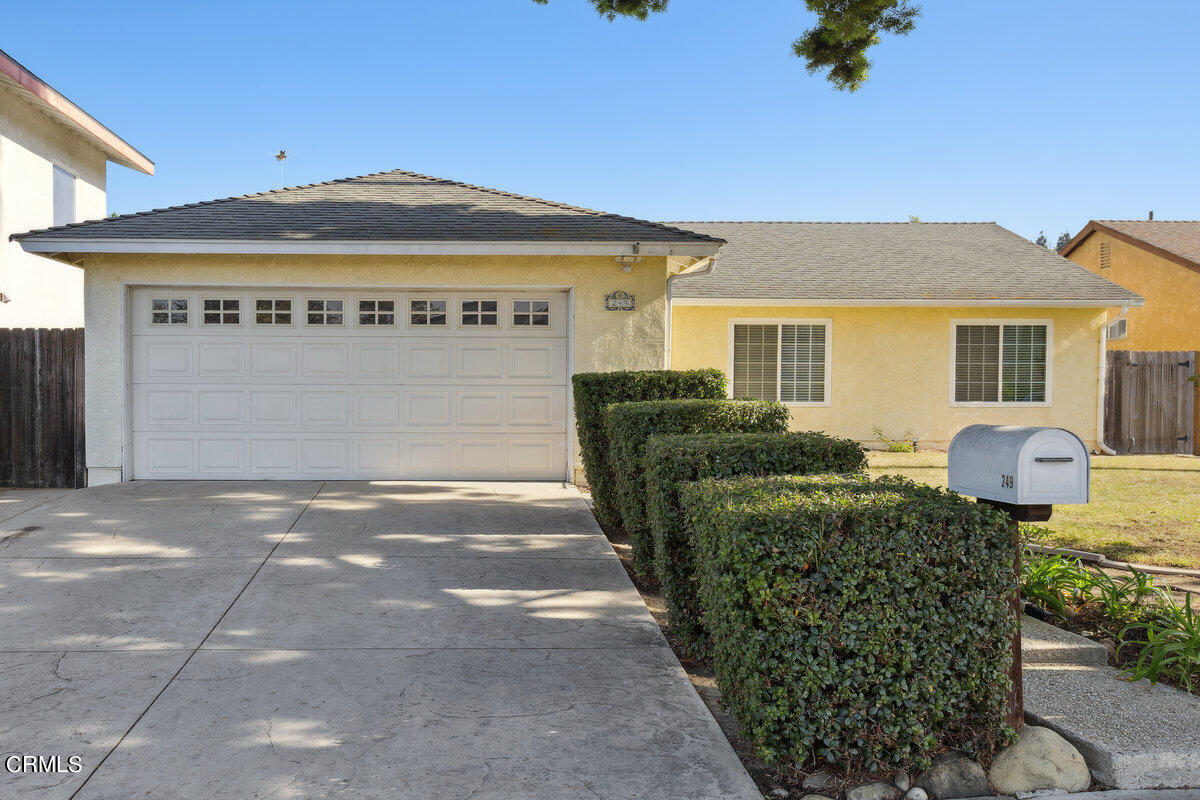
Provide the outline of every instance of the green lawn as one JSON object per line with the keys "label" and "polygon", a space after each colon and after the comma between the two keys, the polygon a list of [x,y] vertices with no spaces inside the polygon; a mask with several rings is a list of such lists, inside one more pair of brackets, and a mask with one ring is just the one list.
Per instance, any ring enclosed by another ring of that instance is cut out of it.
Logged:
{"label": "green lawn", "polygon": [[[1103,553],[1114,559],[1161,565],[1200,569],[1200,458],[1171,456],[1101,456],[1092,458],[1091,503],[1080,506],[1056,506],[1052,520],[1044,525],[1052,532],[1042,543]],[[940,486],[946,486],[946,453],[933,452],[903,453],[870,452],[869,461],[871,475],[901,474],[914,480]]]}

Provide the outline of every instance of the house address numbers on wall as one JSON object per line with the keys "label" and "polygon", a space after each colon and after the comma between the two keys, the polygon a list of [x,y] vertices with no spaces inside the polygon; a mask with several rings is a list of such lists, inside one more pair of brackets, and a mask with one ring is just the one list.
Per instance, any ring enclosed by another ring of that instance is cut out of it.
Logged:
{"label": "house address numbers on wall", "polygon": [[635,297],[632,295],[622,290],[617,290],[606,296],[604,306],[606,311],[633,311],[635,308]]}

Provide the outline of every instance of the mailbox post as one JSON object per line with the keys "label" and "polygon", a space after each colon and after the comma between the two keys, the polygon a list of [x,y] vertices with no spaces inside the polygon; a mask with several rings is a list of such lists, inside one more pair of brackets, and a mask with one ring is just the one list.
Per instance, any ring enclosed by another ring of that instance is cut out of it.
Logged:
{"label": "mailbox post", "polygon": [[1012,643],[1013,653],[1011,672],[1012,689],[1009,699],[1009,725],[1018,729],[1023,726],[1023,705],[1020,621],[1021,616],[1019,523],[1048,521],[1054,504],[1086,504],[1089,498],[1090,456],[1081,439],[1066,429],[984,425],[971,425],[959,432],[951,442],[948,459],[949,488],[1006,511],[1017,543],[1014,559],[1017,587],[1010,601],[1017,624]]}

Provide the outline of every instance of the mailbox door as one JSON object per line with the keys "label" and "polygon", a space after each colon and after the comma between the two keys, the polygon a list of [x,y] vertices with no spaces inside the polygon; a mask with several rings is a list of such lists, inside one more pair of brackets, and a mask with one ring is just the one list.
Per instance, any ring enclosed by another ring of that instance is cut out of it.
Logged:
{"label": "mailbox door", "polygon": [[1018,504],[1026,505],[1088,503],[1089,455],[1081,440],[1070,432],[1059,429],[1048,429],[1039,432],[1026,443],[1019,458],[1020,471],[1018,493]]}

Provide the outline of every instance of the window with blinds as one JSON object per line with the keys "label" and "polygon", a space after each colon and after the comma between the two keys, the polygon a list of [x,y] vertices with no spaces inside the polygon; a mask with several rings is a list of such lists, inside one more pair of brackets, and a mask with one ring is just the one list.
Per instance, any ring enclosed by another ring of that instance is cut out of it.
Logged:
{"label": "window with blinds", "polygon": [[1047,394],[1048,338],[1046,324],[959,324],[955,326],[954,345],[955,349],[954,400],[960,403],[1045,403]]}
{"label": "window with blinds", "polygon": [[827,364],[828,324],[822,323],[735,324],[733,330],[733,355],[732,386],[734,398],[773,400],[791,403],[825,403],[827,398]]}

